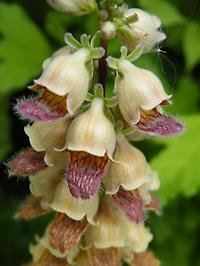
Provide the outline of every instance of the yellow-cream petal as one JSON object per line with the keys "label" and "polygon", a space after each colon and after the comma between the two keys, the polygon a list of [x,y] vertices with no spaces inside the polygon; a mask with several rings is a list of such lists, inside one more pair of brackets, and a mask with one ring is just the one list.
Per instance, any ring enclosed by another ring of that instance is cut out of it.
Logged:
{"label": "yellow-cream petal", "polygon": [[105,189],[108,194],[115,194],[118,190],[120,185],[127,190],[131,190],[135,189],[139,187],[143,184],[148,181],[147,174],[148,176],[148,165],[143,153],[134,147],[128,142],[124,136],[120,135],[117,138],[116,150],[114,154],[114,158],[116,162],[110,162],[106,171],[105,177],[104,177],[103,181]]}
{"label": "yellow-cream petal", "polygon": [[68,117],[63,117],[56,120],[44,122],[36,122],[32,124],[34,125],[29,125],[25,127],[25,132],[28,136],[32,147],[37,151],[43,151],[55,149],[62,149],[65,145],[67,130],[70,121],[69,121]]}
{"label": "yellow-cream petal", "polygon": [[66,146],[69,150],[78,151],[84,151],[97,156],[104,156],[106,152],[111,159],[115,148],[116,141],[115,132],[112,124],[109,120],[104,113],[104,105],[103,100],[99,98],[95,98],[92,103],[89,109],[74,119],[70,125],[67,133],[67,137]]}

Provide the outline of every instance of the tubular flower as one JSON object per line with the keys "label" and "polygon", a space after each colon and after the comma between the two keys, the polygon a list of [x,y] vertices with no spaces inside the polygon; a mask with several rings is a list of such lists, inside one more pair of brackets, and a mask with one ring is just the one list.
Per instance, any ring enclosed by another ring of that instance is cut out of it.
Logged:
{"label": "tubular flower", "polygon": [[68,52],[62,51],[45,62],[43,72],[39,79],[35,80],[35,86],[44,87],[49,91],[59,96],[66,97],[66,106],[68,113],[72,114],[78,109],[85,99],[88,91],[91,79],[90,73],[86,65],[90,60],[90,54],[89,49],[82,48],[70,54]]}
{"label": "tubular flower", "polygon": [[158,44],[164,40],[165,40],[166,36],[160,29],[161,27],[161,22],[159,18],[146,12],[142,10],[137,8],[132,8],[134,9],[130,9],[125,12],[124,17],[127,19],[135,14],[136,16],[137,14],[137,20],[131,23],[126,24],[120,29],[119,33],[119,37],[122,43],[127,46],[131,51],[139,45],[143,48],[143,52],[146,53],[150,52],[151,49],[157,44]]}
{"label": "tubular flower", "polygon": [[101,249],[104,248],[116,247],[123,248],[129,248],[133,251],[139,253],[145,251],[149,243],[152,239],[152,236],[148,229],[145,228],[143,224],[136,224],[130,221],[124,216],[115,208],[112,205],[112,201],[108,199],[101,202],[100,208],[96,217],[96,225],[89,226],[85,234],[86,243],[89,245],[92,244],[97,248]]}
{"label": "tubular flower", "polygon": [[65,177],[72,195],[77,198],[89,199],[91,197],[100,189],[101,180],[104,174],[105,167],[109,157],[112,161],[112,156],[115,148],[116,138],[114,129],[112,124],[104,114],[104,105],[103,100],[99,98],[95,98],[87,111],[75,118],[70,125],[67,134],[66,148],[70,151],[70,159],[69,166],[66,172]]}
{"label": "tubular flower", "polygon": [[[18,100],[14,108],[16,112],[20,117],[22,119],[26,119],[32,121],[37,121],[41,122],[46,121],[55,120],[66,115],[68,111],[66,104],[67,99],[67,95],[61,95],[61,97],[58,93],[54,93],[50,91],[46,87],[39,85],[35,84],[35,85],[28,87],[33,91],[40,95],[26,99],[24,98]],[[65,58],[73,52],[72,48],[68,46],[64,46],[57,51],[49,58],[44,61],[43,66],[44,70],[51,62],[56,60],[60,56]]]}
{"label": "tubular flower", "polygon": [[90,12],[94,11],[97,7],[96,2],[95,0],[47,0],[48,4],[57,10],[62,12],[71,13],[75,15],[79,15]]}
{"label": "tubular flower", "polygon": [[133,190],[139,187],[146,182],[148,182],[149,168],[148,164],[142,152],[137,149],[130,144],[123,135],[118,135],[117,138],[116,151],[115,149],[114,158],[115,162],[109,162],[103,182],[105,187],[106,192],[109,194],[115,194],[118,190],[120,186],[126,190]]}
{"label": "tubular flower", "polygon": [[147,70],[137,67],[126,60],[122,60],[119,64],[118,70],[122,77],[119,77],[116,83],[116,89],[118,94],[119,102],[119,107],[122,114],[125,120],[130,124],[138,129],[151,135],[167,136],[180,133],[183,129],[183,125],[172,117],[162,114],[162,110],[160,109],[160,105],[165,105],[170,103],[169,100],[172,96],[166,94],[162,85],[161,81],[151,72]]}
{"label": "tubular flower", "polygon": [[[64,180],[64,176],[63,172],[67,165],[67,161],[66,154],[67,153],[63,154],[63,158],[59,157],[60,161],[60,164],[55,166],[49,167],[45,170],[41,171],[36,174],[29,177],[30,181],[30,189],[32,193],[35,197],[41,197],[41,203],[42,207],[46,209],[50,209],[58,212],[63,213],[75,220],[82,220],[85,216],[90,223],[94,223],[94,217],[98,209],[99,199],[96,193],[92,198],[87,200],[77,199],[72,196],[67,185]],[[52,163],[52,156],[48,158]]]}
{"label": "tubular flower", "polygon": [[160,212],[160,204],[159,199],[151,194],[152,191],[158,190],[160,184],[159,180],[156,175],[152,175],[151,177],[149,174],[149,181],[140,186],[138,189],[127,191],[121,187],[119,189],[116,193],[112,195],[113,202],[115,206],[119,208],[128,218],[131,221],[136,223],[140,223],[144,221],[145,219],[145,211],[149,210],[154,211],[159,214]]}
{"label": "tubular flower", "polygon": [[35,151],[46,151],[54,149],[61,149],[65,146],[67,130],[70,122],[70,118],[68,116],[64,116],[66,117],[59,118],[56,120],[44,122],[35,122],[31,125],[26,126],[24,130],[25,130],[25,132],[28,136],[31,144]]}

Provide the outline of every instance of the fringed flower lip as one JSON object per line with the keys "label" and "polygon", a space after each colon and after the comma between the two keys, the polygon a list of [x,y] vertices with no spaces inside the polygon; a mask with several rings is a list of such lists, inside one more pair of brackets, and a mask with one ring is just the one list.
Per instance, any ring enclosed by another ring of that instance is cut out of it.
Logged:
{"label": "fringed flower lip", "polygon": [[140,115],[140,119],[138,123],[134,125],[139,130],[148,134],[151,136],[160,136],[162,137],[174,135],[181,133],[184,129],[184,125],[181,122],[177,121],[174,117],[163,114],[156,108],[153,109],[149,111],[142,111],[141,109]]}
{"label": "fringed flower lip", "polygon": [[46,169],[48,167],[47,166],[44,160],[45,155],[42,151],[41,153],[35,151],[31,148],[28,148],[21,150],[17,155],[10,159],[7,164],[9,176],[10,175],[22,176],[22,177],[31,175]]}
{"label": "fringed flower lip", "polygon": [[55,120],[66,115],[68,112],[66,106],[66,97],[64,96],[59,96],[55,94],[50,92],[44,88],[42,88],[38,86],[34,90],[41,92],[39,96],[26,98],[19,99],[14,107],[15,112],[19,115],[21,119],[25,119],[30,121],[43,122]]}
{"label": "fringed flower lip", "polygon": [[66,181],[73,196],[77,198],[88,199],[90,198],[99,190],[102,178],[104,174],[105,168],[109,159],[113,160],[113,153],[115,149],[116,139],[114,127],[104,113],[104,103],[102,98],[94,98],[88,110],[75,118],[71,123],[68,129],[65,148],[70,151],[70,160],[68,169],[66,170],[65,177]]}
{"label": "fringed flower lip", "polygon": [[144,222],[145,217],[144,216],[144,209],[143,202],[137,190],[129,191],[124,190],[122,187],[120,187],[117,193],[113,195],[112,196],[113,201],[114,205],[118,207],[127,217],[129,220],[137,224]]}
{"label": "fringed flower lip", "polygon": [[152,191],[158,190],[160,184],[159,180],[155,174],[151,176],[149,174],[149,182],[142,185],[139,188],[129,191],[126,190],[121,187],[119,189],[116,193],[112,195],[112,199],[115,206],[121,210],[123,214],[125,214],[128,219],[133,222],[137,224],[144,222],[145,218],[145,215],[146,211],[150,210],[155,212],[160,215],[161,209],[159,198],[155,197],[157,196],[152,195]]}
{"label": "fringed flower lip", "polygon": [[137,67],[131,63],[127,60],[120,60],[118,66],[118,70],[121,75],[118,78],[116,82],[116,91],[118,95],[119,101],[119,107],[122,114],[124,118],[129,124],[146,133],[150,135],[157,136],[168,136],[180,133],[183,129],[183,125],[178,121],[172,117],[162,114],[162,111],[159,110],[161,105],[166,105],[170,104],[171,95],[167,95],[160,80],[154,75],[151,71]]}

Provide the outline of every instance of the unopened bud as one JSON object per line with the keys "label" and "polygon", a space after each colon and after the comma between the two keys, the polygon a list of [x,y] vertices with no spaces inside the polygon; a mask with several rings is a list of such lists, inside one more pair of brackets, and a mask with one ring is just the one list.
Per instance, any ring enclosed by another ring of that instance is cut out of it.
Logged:
{"label": "unopened bud", "polygon": [[143,46],[143,51],[144,53],[148,53],[156,44],[158,44],[166,38],[166,35],[161,31],[160,30],[161,22],[159,18],[144,11],[140,9],[134,8],[133,9],[129,9],[125,14],[124,16],[126,20],[130,20],[128,19],[134,16],[132,15],[137,15],[138,19],[134,22],[129,22],[131,23],[126,24],[119,29],[119,39],[120,37],[122,43],[127,46],[131,51],[139,45]]}
{"label": "unopened bud", "polygon": [[94,11],[96,9],[97,9],[96,1],[94,0],[47,0],[48,4],[54,8],[55,9],[62,12],[71,13],[75,15],[80,15]]}
{"label": "unopened bud", "polygon": [[102,23],[101,30],[104,38],[108,40],[111,39],[113,39],[115,37],[116,33],[116,28],[114,24],[115,23],[110,22],[112,21],[109,21]]}

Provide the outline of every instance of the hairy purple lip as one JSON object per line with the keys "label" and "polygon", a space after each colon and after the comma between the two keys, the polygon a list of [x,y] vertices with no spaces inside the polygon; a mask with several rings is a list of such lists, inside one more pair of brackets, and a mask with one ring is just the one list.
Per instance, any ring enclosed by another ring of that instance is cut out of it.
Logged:
{"label": "hairy purple lip", "polygon": [[88,199],[92,197],[98,190],[100,188],[102,176],[103,176],[106,164],[108,160],[106,157],[99,157],[83,152],[71,152],[70,155],[70,161],[69,166],[65,174],[65,180],[67,181],[70,191],[73,196],[77,198]]}

